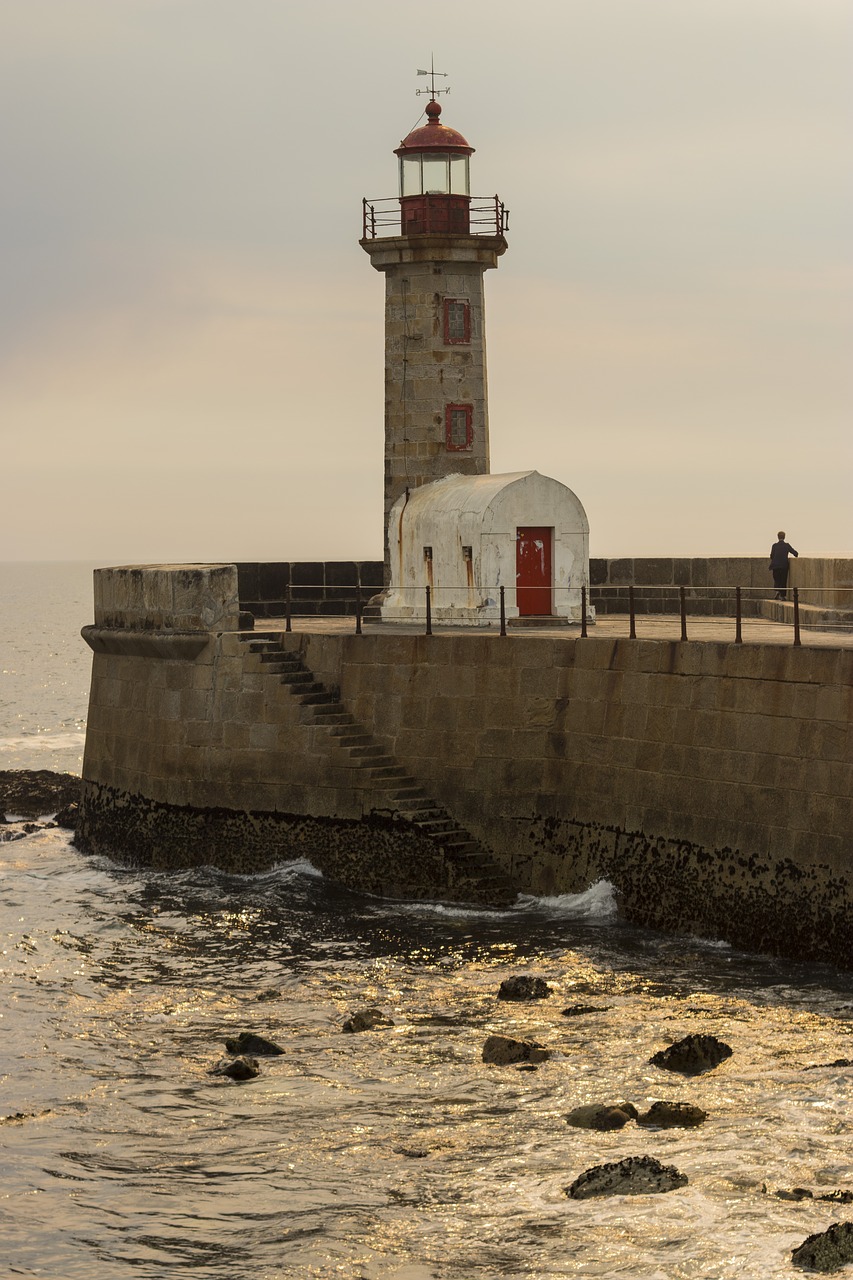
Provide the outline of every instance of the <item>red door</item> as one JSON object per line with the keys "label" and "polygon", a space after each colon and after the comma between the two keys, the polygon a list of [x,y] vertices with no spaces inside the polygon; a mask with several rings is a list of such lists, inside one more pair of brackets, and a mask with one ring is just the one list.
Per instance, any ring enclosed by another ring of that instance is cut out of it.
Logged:
{"label": "red door", "polygon": [[552,614],[552,529],[545,527],[519,527],[517,531],[516,588],[516,598],[520,616],[540,616]]}

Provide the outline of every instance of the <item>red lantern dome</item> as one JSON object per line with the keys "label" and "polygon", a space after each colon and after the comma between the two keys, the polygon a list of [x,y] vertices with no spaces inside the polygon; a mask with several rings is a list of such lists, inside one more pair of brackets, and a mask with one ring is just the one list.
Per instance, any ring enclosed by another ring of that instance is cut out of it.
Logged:
{"label": "red lantern dome", "polygon": [[434,99],[426,106],[427,124],[416,128],[403,140],[394,153],[400,158],[400,185],[401,227],[403,235],[434,234],[468,234],[470,230],[470,195],[469,158],[474,150],[461,134],[440,122],[441,106]]}

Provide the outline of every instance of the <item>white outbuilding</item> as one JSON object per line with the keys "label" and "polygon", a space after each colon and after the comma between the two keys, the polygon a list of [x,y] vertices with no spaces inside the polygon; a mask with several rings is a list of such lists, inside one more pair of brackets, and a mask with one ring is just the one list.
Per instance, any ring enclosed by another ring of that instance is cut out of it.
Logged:
{"label": "white outbuilding", "polygon": [[384,621],[407,621],[425,618],[428,585],[432,615],[436,621],[478,625],[492,624],[500,620],[501,587],[507,620],[530,618],[581,621],[582,589],[589,586],[589,524],[582,503],[568,487],[533,470],[507,474],[451,475],[402,494],[392,506],[389,521],[390,582],[381,611]]}

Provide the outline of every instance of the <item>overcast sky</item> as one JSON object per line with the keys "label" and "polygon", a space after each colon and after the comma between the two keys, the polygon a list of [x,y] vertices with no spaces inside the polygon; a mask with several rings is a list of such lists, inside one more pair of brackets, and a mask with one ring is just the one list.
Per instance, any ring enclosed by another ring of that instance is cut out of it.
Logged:
{"label": "overcast sky", "polygon": [[849,0],[527,0],[523,5],[464,0],[0,0],[0,559],[89,559],[107,562],[380,557],[383,418],[383,281],[359,246],[362,196],[396,195],[395,147],[421,116],[416,69],[430,63],[450,73],[443,118],[473,144],[472,191],[500,195],[511,211],[508,253],[486,278],[492,470],[536,469],[569,485],[588,509],[592,555],[763,554],[780,527],[802,554],[851,551],[851,281],[853,190],[850,159],[853,8]]}

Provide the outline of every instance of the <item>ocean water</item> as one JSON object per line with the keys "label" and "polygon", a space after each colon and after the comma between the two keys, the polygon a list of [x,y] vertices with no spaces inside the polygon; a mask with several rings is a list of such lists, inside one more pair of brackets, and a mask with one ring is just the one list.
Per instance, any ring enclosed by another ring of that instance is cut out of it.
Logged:
{"label": "ocean water", "polygon": [[[209,868],[177,874],[152,872],[78,854],[62,830],[46,829],[0,846],[0,931],[4,997],[0,1007],[0,1274],[61,1280],[149,1280],[179,1276],[217,1280],[490,1280],[497,1277],[630,1277],[639,1280],[759,1280],[796,1275],[789,1253],[806,1235],[853,1216],[851,1205],[777,1199],[774,1190],[802,1185],[818,1193],[853,1187],[853,1070],[825,1064],[853,1057],[853,975],[740,953],[723,944],[649,933],[623,923],[610,885],[555,899],[523,899],[503,913],[376,900],[343,891],[297,860],[255,877],[232,877]],[[90,566],[0,567],[3,637],[0,653],[0,767],[79,768],[90,656],[75,634],[90,617]],[[688,1175],[688,1186],[667,1194],[572,1202],[564,1188],[595,1163],[650,1154]],[[699,1129],[597,1133],[569,1128],[564,1116],[582,1102],[624,1100],[643,1108],[658,1098],[694,1102],[710,1113]],[[733,1056],[709,1075],[686,1080],[649,1065],[650,1054],[690,1032],[715,1033],[732,1046]],[[243,1085],[212,1074],[228,1037],[245,1028],[274,1038],[286,1052],[262,1061],[261,1076]],[[495,1032],[538,1040],[555,1051],[535,1072],[483,1065],[482,1042]],[[500,980],[516,972],[540,974],[554,987],[551,998],[526,1005],[497,1001]],[[349,1011],[381,1007],[392,1025],[352,1036],[340,1030]],[[601,1012],[564,1018],[562,1009],[583,1002]]]}

